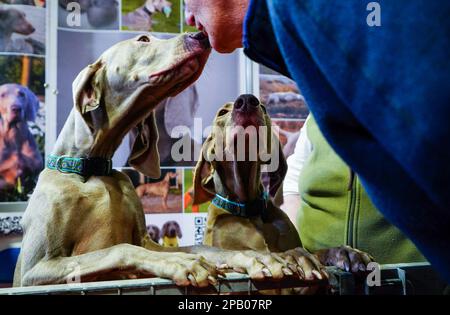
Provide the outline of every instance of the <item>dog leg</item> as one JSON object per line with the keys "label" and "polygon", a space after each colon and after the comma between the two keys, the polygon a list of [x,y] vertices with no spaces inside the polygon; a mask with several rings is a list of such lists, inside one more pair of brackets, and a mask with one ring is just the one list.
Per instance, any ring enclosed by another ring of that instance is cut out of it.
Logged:
{"label": "dog leg", "polygon": [[161,252],[181,252],[200,255],[202,257],[215,264],[218,269],[223,271],[228,270],[233,270],[237,272],[248,274],[253,280],[262,280],[266,278],[276,279],[280,279],[286,276],[290,276],[294,274],[289,268],[287,262],[280,258],[278,255],[267,252],[259,252],[247,250],[242,251],[226,250],[208,246],[200,245],[172,248],[170,247],[164,247],[152,241],[148,238],[143,239],[143,246],[149,250]]}
{"label": "dog leg", "polygon": [[153,252],[141,247],[128,244],[120,244],[109,248],[77,256],[52,258],[48,260],[42,260],[24,274],[20,285],[24,286],[66,283],[75,277],[79,277],[80,281],[94,281],[102,276],[118,274],[131,276],[154,276],[172,279],[177,285],[186,286],[190,284],[201,287],[207,286],[210,282],[214,283],[217,275],[215,268],[202,257],[194,254]]}
{"label": "dog leg", "polygon": [[162,198],[162,201],[164,210],[167,210],[168,208],[167,201],[168,195],[164,195]]}

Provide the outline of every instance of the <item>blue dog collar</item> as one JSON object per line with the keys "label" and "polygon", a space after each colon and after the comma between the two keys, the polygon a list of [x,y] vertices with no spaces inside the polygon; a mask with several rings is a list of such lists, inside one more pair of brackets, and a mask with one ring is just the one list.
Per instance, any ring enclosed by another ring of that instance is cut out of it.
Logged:
{"label": "blue dog collar", "polygon": [[232,201],[218,194],[216,194],[212,201],[213,205],[226,211],[236,216],[248,218],[256,217],[260,216],[264,220],[266,215],[267,209],[267,204],[268,196],[266,192],[263,192],[260,197],[256,199],[246,203],[240,203]]}
{"label": "blue dog collar", "polygon": [[84,177],[97,176],[109,176],[112,172],[112,159],[96,158],[77,158],[65,156],[60,156],[50,155],[47,159],[46,163],[46,167],[50,169],[59,171],[63,173],[71,173],[80,175]]}

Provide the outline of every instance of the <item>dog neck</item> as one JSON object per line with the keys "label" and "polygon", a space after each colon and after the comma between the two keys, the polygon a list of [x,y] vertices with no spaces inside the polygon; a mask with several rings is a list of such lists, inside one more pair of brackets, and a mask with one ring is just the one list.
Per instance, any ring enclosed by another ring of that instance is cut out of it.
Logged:
{"label": "dog neck", "polygon": [[25,136],[29,134],[28,126],[26,122],[21,121],[14,123],[9,123],[0,118],[0,137],[5,140],[8,139],[11,141],[21,141],[17,138],[27,137]]}
{"label": "dog neck", "polygon": [[260,196],[263,190],[261,179],[261,172],[259,163],[255,161],[226,161],[221,163],[218,163],[216,171],[214,174],[214,184],[216,193],[232,201],[243,203],[255,200]]}
{"label": "dog neck", "polygon": [[0,39],[1,41],[5,41],[6,42],[11,40],[12,32],[10,31],[2,30],[4,31],[0,32]]}

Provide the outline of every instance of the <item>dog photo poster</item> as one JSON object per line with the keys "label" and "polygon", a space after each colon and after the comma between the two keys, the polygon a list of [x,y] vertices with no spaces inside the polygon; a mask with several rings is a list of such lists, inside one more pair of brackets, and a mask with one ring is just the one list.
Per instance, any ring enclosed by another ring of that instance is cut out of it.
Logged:
{"label": "dog photo poster", "polygon": [[46,121],[45,77],[46,69],[46,10],[44,1],[13,1],[1,0],[0,5],[0,287],[10,286],[20,247],[22,232],[21,219],[26,203],[34,189],[39,174],[44,167],[45,151]]}

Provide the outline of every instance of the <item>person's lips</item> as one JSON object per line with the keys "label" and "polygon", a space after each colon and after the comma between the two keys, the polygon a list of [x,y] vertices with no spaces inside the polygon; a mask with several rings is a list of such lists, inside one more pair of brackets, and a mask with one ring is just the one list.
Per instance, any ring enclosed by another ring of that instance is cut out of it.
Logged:
{"label": "person's lips", "polygon": [[196,20],[194,15],[190,12],[186,11],[185,14],[185,16],[186,24],[190,26],[196,26]]}

